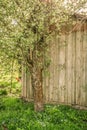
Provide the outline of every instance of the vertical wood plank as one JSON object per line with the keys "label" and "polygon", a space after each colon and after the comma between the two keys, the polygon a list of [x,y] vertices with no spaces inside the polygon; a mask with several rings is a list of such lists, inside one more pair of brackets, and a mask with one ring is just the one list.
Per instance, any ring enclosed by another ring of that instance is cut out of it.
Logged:
{"label": "vertical wood plank", "polygon": [[[83,32],[82,33],[83,37],[82,35],[83,39],[82,44],[83,44],[82,51],[82,64],[83,68],[82,73],[82,85],[81,90],[82,88],[81,96],[80,103],[83,107],[85,104],[85,85],[86,87],[85,75],[86,71],[85,73],[86,69],[85,68],[86,63],[85,65],[86,52],[86,48],[85,35],[85,31]],[[85,29],[85,26],[84,27]]]}
{"label": "vertical wood plank", "polygon": [[26,72],[26,95],[27,101],[30,97],[30,90],[29,92],[30,85],[29,87],[30,81],[29,80],[30,78],[28,73],[30,72]]}
{"label": "vertical wood plank", "polygon": [[57,82],[56,80],[57,88],[56,92],[57,96],[57,103],[59,103],[60,102],[59,97],[60,93],[59,92],[59,43],[60,39],[59,41],[59,35],[58,37],[56,33],[56,40],[57,44],[56,45],[57,51],[56,56],[57,54],[56,58],[56,62],[57,62],[56,66],[56,70]]}
{"label": "vertical wood plank", "polygon": [[53,77],[54,70],[53,61],[54,55],[53,56],[54,52],[54,51],[53,38],[52,41],[50,43],[50,55],[51,63],[49,69],[50,73],[49,84],[49,101],[51,102],[53,99],[53,95],[54,81],[54,75]]}
{"label": "vertical wood plank", "polygon": [[80,45],[81,49],[81,52],[80,57],[81,55],[81,60],[80,65],[81,63],[81,70],[80,68],[81,73],[81,77],[80,86],[79,85],[80,89],[80,104],[78,104],[83,106],[84,102],[84,96],[85,92],[84,94],[85,81],[85,67],[84,69],[85,65],[85,57],[84,53],[85,55],[84,50],[85,45],[84,42],[84,31],[82,31],[81,34],[81,47]]}
{"label": "vertical wood plank", "polygon": [[67,89],[68,93],[68,104],[72,104],[71,103],[72,89],[72,34],[69,34],[68,39],[68,60],[67,63],[68,61],[67,66],[68,71],[67,69],[68,73],[68,84],[67,82],[68,86],[67,84],[68,88],[68,91]]}
{"label": "vertical wood plank", "polygon": [[84,29],[85,27],[84,36],[85,48],[85,104],[83,105],[87,106],[87,24],[86,22]]}
{"label": "vertical wood plank", "polygon": [[76,104],[76,32],[73,32],[72,37],[72,98],[71,101],[72,99],[71,103],[73,104]]}
{"label": "vertical wood plank", "polygon": [[22,94],[23,92],[23,97],[26,98],[26,70],[24,66],[23,65],[22,72],[22,79],[23,89]]}
{"label": "vertical wood plank", "polygon": [[65,104],[68,104],[68,43],[69,45],[68,41],[68,37],[70,36],[66,35],[65,38],[66,42],[65,51],[65,91],[64,100]]}
{"label": "vertical wood plank", "polygon": [[64,96],[65,82],[65,36],[64,35],[60,38],[59,51],[59,92],[60,96],[59,99],[61,103],[64,103]]}
{"label": "vertical wood plank", "polygon": [[56,102],[58,101],[58,95],[57,97],[58,91],[57,93],[58,89],[58,68],[57,70],[58,62],[58,43],[56,35],[55,34],[54,40],[54,44],[53,42],[54,46],[54,50],[53,53],[54,51],[53,56],[53,70],[54,68],[53,75],[54,86],[53,89],[53,101]]}
{"label": "vertical wood plank", "polygon": [[79,31],[81,30],[77,31],[76,36],[76,104],[80,104],[80,100],[81,92],[80,86],[81,84],[80,85],[81,81],[80,83],[81,79],[81,54],[80,56],[81,46],[80,48],[81,44],[81,31]]}

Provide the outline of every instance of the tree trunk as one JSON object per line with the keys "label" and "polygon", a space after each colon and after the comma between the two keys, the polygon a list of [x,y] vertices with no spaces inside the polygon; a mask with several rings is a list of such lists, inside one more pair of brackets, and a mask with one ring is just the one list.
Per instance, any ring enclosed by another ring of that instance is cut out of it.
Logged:
{"label": "tree trunk", "polygon": [[[34,110],[37,111],[43,111],[44,109],[43,93],[43,80],[42,73],[43,59],[42,55],[38,56],[37,54],[37,50],[36,48],[33,52],[32,58],[33,64],[31,70],[31,77],[33,90],[34,100]],[[38,48],[38,52],[42,52],[39,50]]]}
{"label": "tree trunk", "polygon": [[43,91],[42,82],[42,72],[41,68],[35,66],[31,69],[33,69],[32,76],[31,75],[32,83],[34,98],[34,110],[37,111],[43,111],[44,109],[43,95]]}

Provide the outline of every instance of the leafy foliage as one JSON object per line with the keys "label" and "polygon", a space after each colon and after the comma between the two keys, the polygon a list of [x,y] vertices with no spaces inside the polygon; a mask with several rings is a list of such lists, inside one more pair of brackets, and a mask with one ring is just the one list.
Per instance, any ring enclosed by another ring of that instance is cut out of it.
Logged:
{"label": "leafy foliage", "polygon": [[21,1],[13,0],[0,0],[0,60],[2,61],[6,61],[6,63],[13,59],[24,60],[24,62],[28,63],[27,65],[31,64],[32,57],[31,53],[34,49],[37,43],[39,44],[37,45],[42,47],[42,49],[41,50],[37,50],[37,55],[39,55],[39,57],[42,53],[46,54],[47,48],[48,47],[47,42],[55,32],[58,34],[61,28],[61,26],[64,26],[65,24],[70,22],[71,17],[77,9],[84,5],[85,2],[86,4],[85,0],[81,0],[70,2],[72,1],[66,2],[64,0],[56,1],[52,1],[52,3],[42,2],[39,0],[24,0],[26,1],[20,0]]}

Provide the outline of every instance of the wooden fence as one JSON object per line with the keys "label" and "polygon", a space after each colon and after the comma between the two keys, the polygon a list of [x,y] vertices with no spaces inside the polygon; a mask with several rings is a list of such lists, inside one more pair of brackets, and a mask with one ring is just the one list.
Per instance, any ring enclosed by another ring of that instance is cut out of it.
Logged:
{"label": "wooden fence", "polygon": [[[44,99],[45,103],[49,103],[66,104],[73,104],[83,106],[87,106],[87,25],[86,22],[83,26],[79,26],[79,29],[75,30],[71,33],[67,35],[62,35],[60,38],[56,36],[55,37],[51,42],[50,47],[50,53],[51,63],[48,70],[49,70],[49,76],[44,76],[43,84],[44,94]],[[22,95],[25,98],[30,101],[33,99],[33,91],[32,91],[30,75],[25,73],[25,71],[23,71],[22,84],[23,84]]]}

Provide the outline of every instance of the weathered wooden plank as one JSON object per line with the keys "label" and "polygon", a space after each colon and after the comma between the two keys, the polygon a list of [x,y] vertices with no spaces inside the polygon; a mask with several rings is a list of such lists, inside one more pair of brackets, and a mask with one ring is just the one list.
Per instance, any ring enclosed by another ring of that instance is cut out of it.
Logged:
{"label": "weathered wooden plank", "polygon": [[[49,68],[47,68],[43,73],[43,90],[44,100],[45,102],[49,102],[49,87],[50,73]],[[49,57],[50,55],[50,53],[48,52]]]}
{"label": "weathered wooden plank", "polygon": [[63,35],[60,39],[59,53],[59,89],[60,97],[59,98],[60,102],[64,103],[64,96],[65,82],[65,36]]}
{"label": "weathered wooden plank", "polygon": [[79,31],[81,30],[77,31],[76,36],[76,104],[80,104],[80,101],[81,91],[80,87],[81,83],[80,85],[81,81],[80,83],[81,79],[81,54],[80,56],[81,52],[80,54],[81,50],[81,46],[80,48],[81,44],[81,31]]}
{"label": "weathered wooden plank", "polygon": [[22,74],[23,78],[22,76],[23,89],[22,94],[23,92],[23,97],[26,98],[26,70],[24,66],[22,66]]}
{"label": "weathered wooden plank", "polygon": [[57,97],[58,91],[57,93],[58,89],[57,91],[58,87],[58,72],[57,68],[58,64],[58,40],[56,36],[56,34],[54,40],[54,45],[53,58],[53,79],[54,83],[53,90],[53,98],[54,102],[57,102],[58,100],[58,95]]}
{"label": "weathered wooden plank", "polygon": [[66,35],[65,38],[66,43],[65,50],[65,91],[64,100],[65,104],[68,104],[68,37],[70,36]]}
{"label": "weathered wooden plank", "polygon": [[26,98],[29,99],[30,99],[30,81],[29,72],[26,72]]}
{"label": "weathered wooden plank", "polygon": [[56,47],[57,51],[56,56],[56,63],[57,61],[56,68],[56,78],[57,76],[56,87],[57,87],[56,90],[57,100],[58,104],[60,102],[59,99],[59,94],[60,96],[59,91],[59,65],[58,67],[59,63],[59,45],[60,39],[59,41],[59,36],[56,36],[56,43],[57,41]]}
{"label": "weathered wooden plank", "polygon": [[49,101],[52,101],[53,99],[53,93],[54,81],[53,82],[54,77],[53,72],[54,74],[54,67],[53,63],[54,53],[54,41],[53,38],[50,44],[50,55],[51,63],[49,69],[50,73],[49,80]]}
{"label": "weathered wooden plank", "polygon": [[31,76],[29,80],[30,82],[29,86],[31,86],[29,88],[31,100],[33,99],[33,89],[31,83]]}
{"label": "weathered wooden plank", "polygon": [[59,78],[60,72],[59,74],[60,70],[59,64],[59,60],[60,56],[59,58],[60,54],[59,56],[60,52],[60,36],[57,37],[58,41],[57,39],[58,43],[58,54],[56,55],[58,55],[57,59],[58,63],[57,61],[57,67],[58,79],[58,90],[57,88],[58,96],[58,103],[60,103],[60,91]]}
{"label": "weathered wooden plank", "polygon": [[73,32],[72,37],[72,91],[71,104],[76,104],[76,32]]}
{"label": "weathered wooden plank", "polygon": [[69,34],[68,39],[68,55],[67,68],[67,74],[68,72],[67,78],[68,78],[67,83],[67,87],[68,89],[67,88],[68,93],[66,94],[68,94],[67,98],[68,96],[67,102],[68,100],[68,104],[71,104],[72,88],[72,34]]}
{"label": "weathered wooden plank", "polygon": [[84,36],[85,48],[85,104],[83,105],[87,106],[87,29],[86,31],[87,27],[87,23],[83,26],[85,26],[84,29],[85,27]]}
{"label": "weathered wooden plank", "polygon": [[79,92],[81,93],[80,100],[80,104],[78,105],[83,105],[85,100],[83,99],[85,99],[84,96],[85,93],[84,93],[85,79],[85,53],[84,49],[85,45],[84,40],[84,32],[81,32],[81,47],[80,45],[81,49],[81,53],[80,51],[81,55],[80,53],[81,59],[81,64],[80,62],[81,66],[81,70],[80,68],[81,73],[81,77],[80,86],[79,86],[81,91]]}
{"label": "weathered wooden plank", "polygon": [[49,100],[49,75],[45,77],[45,82],[44,87],[45,85],[44,97],[44,101],[45,99],[47,103]]}

